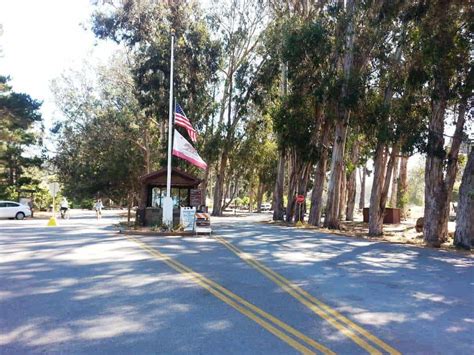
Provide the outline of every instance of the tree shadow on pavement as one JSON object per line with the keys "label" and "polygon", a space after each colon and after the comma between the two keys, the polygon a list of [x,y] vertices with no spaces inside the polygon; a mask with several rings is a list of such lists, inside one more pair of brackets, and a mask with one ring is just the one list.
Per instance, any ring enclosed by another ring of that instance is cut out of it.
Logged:
{"label": "tree shadow on pavement", "polygon": [[[105,228],[94,233],[86,233],[75,230],[52,231],[45,228],[24,228],[19,235],[18,229],[1,229],[0,237],[0,354],[27,353],[209,353],[223,353],[226,344],[244,353],[245,345],[227,330],[242,327],[242,319],[233,315],[233,310],[216,302],[207,292],[151,257],[123,236],[107,232]],[[262,341],[259,351],[264,352],[270,349]],[[219,339],[215,345],[207,339]],[[257,334],[262,331],[255,326]]]}
{"label": "tree shadow on pavement", "polygon": [[363,240],[320,233],[313,231],[243,222],[237,223],[220,223],[217,233],[244,251],[249,253],[264,264],[291,280],[330,306],[340,311],[363,326],[394,340],[401,347],[411,352],[438,353],[442,348],[459,353],[472,353],[474,349],[471,336],[474,331],[474,300],[472,289],[474,278],[474,259],[469,255],[416,247]]}

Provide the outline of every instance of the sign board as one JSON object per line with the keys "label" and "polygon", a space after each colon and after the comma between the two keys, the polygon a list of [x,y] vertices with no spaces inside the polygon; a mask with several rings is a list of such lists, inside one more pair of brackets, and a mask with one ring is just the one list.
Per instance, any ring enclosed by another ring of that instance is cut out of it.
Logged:
{"label": "sign board", "polygon": [[200,189],[191,189],[190,192],[190,205],[194,207],[198,207],[202,205],[202,190]]}
{"label": "sign board", "polygon": [[57,197],[56,196],[59,191],[59,183],[55,182],[51,183],[49,183],[48,186],[49,191],[53,197]]}
{"label": "sign board", "polygon": [[180,210],[180,223],[182,224],[184,232],[185,231],[193,231],[194,229],[194,225],[196,212],[196,208],[194,207],[181,207]]}
{"label": "sign board", "polygon": [[297,195],[296,200],[297,203],[303,203],[305,198],[304,195]]}
{"label": "sign board", "polygon": [[196,234],[203,234],[201,233],[207,234],[211,234],[212,232],[210,221],[210,215],[207,213],[198,212],[197,214],[196,212]]}

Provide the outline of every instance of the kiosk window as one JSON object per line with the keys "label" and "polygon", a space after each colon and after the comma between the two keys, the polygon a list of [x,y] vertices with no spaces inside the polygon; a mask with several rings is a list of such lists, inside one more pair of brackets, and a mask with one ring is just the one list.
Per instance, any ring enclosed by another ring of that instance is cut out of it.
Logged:
{"label": "kiosk window", "polygon": [[[189,188],[171,188],[171,196],[173,200],[173,207],[176,208],[189,206]],[[152,190],[152,200],[151,206],[156,208],[158,207],[162,207],[164,198],[166,197],[166,188],[154,187]]]}
{"label": "kiosk window", "polygon": [[166,194],[166,189],[156,187],[152,189],[152,207],[161,207],[162,205],[162,201]]}
{"label": "kiosk window", "polygon": [[185,207],[189,206],[189,190],[187,189],[180,189],[180,206]]}

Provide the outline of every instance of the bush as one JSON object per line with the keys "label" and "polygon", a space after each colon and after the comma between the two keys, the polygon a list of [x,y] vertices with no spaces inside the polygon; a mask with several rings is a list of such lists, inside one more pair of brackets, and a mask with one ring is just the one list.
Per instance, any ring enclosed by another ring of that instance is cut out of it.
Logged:
{"label": "bush", "polygon": [[76,201],[75,205],[82,209],[92,209],[94,205],[95,201],[93,198],[89,198],[91,199],[83,199],[79,201]]}

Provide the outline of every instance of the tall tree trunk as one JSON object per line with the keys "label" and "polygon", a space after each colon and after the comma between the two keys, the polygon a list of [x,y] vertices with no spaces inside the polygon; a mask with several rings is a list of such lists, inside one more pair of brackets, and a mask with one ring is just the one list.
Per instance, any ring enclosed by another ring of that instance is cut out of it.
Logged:
{"label": "tall tree trunk", "polygon": [[202,185],[201,186],[202,195],[201,203],[202,205],[206,205],[207,194],[207,190],[209,183],[210,172],[211,168],[211,164],[209,162],[205,171],[205,174]]}
{"label": "tall tree trunk", "polygon": [[328,160],[328,146],[330,141],[330,137],[331,125],[327,119],[322,129],[321,140],[321,156],[316,168],[312,194],[311,197],[311,206],[308,221],[311,225],[320,226],[321,220],[322,205],[323,203],[322,199],[326,177],[326,173]]}
{"label": "tall tree trunk", "polygon": [[398,184],[397,195],[397,205],[401,210],[401,215],[402,219],[406,220],[407,216],[407,206],[408,198],[407,200],[408,188],[408,176],[407,172],[408,172],[407,166],[409,157],[408,155],[402,155],[400,162],[400,168]]}
{"label": "tall tree trunk", "polygon": [[446,229],[445,233],[448,233],[447,227],[447,223],[449,220],[449,215],[450,205],[452,197],[452,193],[458,169],[458,161],[459,151],[464,132],[466,108],[467,104],[467,97],[468,96],[464,95],[459,105],[458,110],[458,117],[455,130],[447,158],[445,181],[446,188],[447,194],[447,204],[445,220],[446,220]]}
{"label": "tall tree trunk", "polygon": [[336,123],[335,136],[335,141],[333,147],[331,166],[331,172],[328,190],[328,199],[326,209],[326,214],[324,222],[324,226],[334,230],[340,228],[339,217],[339,209],[341,181],[342,180],[344,159],[344,152],[350,114],[349,110],[345,105],[341,104],[345,99],[348,93],[348,86],[351,74],[353,63],[354,29],[355,0],[348,0],[344,3],[347,14],[347,23],[344,35],[345,41],[343,64],[344,81],[342,85],[338,108],[338,118]]}
{"label": "tall tree trunk", "polygon": [[356,168],[359,156],[359,143],[355,142],[352,148],[351,155],[351,168],[352,170],[348,176],[346,185],[347,197],[346,220],[349,221],[353,221],[354,217],[354,212],[356,200],[356,186],[357,168]]}
{"label": "tall tree trunk", "polygon": [[[431,107],[431,115],[428,126],[428,133],[427,154],[425,166],[425,187],[424,232],[424,239],[427,244],[434,247],[438,247],[447,239],[447,226],[449,210],[448,202],[451,192],[448,179],[453,169],[452,165],[445,171],[445,166],[450,166],[450,156],[446,162],[446,153],[444,147],[444,125],[445,113],[450,90],[450,82],[452,74],[449,68],[453,59],[450,56],[449,46],[451,45],[454,22],[454,17],[450,11],[451,1],[441,1],[435,8],[435,15],[439,23],[443,23],[443,27],[436,26],[432,29],[433,49],[439,53],[437,60],[433,68],[434,73]],[[451,158],[457,158],[457,154],[453,154]],[[457,165],[454,161],[454,171]],[[453,144],[457,140],[453,137]],[[446,172],[447,179],[443,178]]]}
{"label": "tall tree trunk", "polygon": [[[466,115],[467,95],[464,95],[459,105],[459,111],[453,138],[451,142],[451,147],[445,159],[444,142],[443,134],[444,130],[444,116],[446,109],[447,96],[446,87],[440,87],[438,92],[442,92],[438,99],[433,101],[432,106],[432,114],[429,126],[430,131],[428,137],[428,151],[425,170],[425,221],[423,231],[425,242],[429,245],[437,247],[446,240],[448,233],[449,206],[451,201],[451,196],[458,167],[458,160],[459,150],[464,132],[464,127],[466,120]],[[444,166],[446,166],[445,175],[443,178]]]}
{"label": "tall tree trunk", "polygon": [[131,212],[133,201],[133,194],[129,193],[127,195],[127,226],[130,226],[131,216]]}
{"label": "tall tree trunk", "polygon": [[301,166],[298,172],[297,179],[297,195],[301,195],[305,196],[305,199],[301,205],[296,209],[295,214],[295,222],[304,222],[304,216],[306,208],[306,198],[308,181],[311,169],[312,163],[305,163],[301,165]]}
{"label": "tall tree trunk", "polygon": [[213,207],[212,216],[222,216],[222,202],[225,173],[225,170],[227,165],[228,155],[227,149],[225,146],[220,161],[219,171],[216,177],[215,187],[214,190]]}
{"label": "tall tree trunk", "polygon": [[151,170],[151,161],[149,143],[149,132],[147,127],[145,127],[144,132],[144,152],[145,168],[146,174],[149,174]]}
{"label": "tall tree trunk", "polygon": [[287,202],[286,215],[286,219],[285,217],[286,222],[292,222],[293,220],[295,208],[295,203],[297,184],[296,185],[297,177],[296,158],[296,154],[292,148],[290,151],[288,162],[288,167],[290,171],[289,175],[290,177],[288,185]]}
{"label": "tall tree trunk", "polygon": [[239,188],[239,183],[238,176],[234,182],[233,187],[233,188],[229,195],[230,196],[228,200],[223,206],[223,210],[227,209],[232,203]]}
{"label": "tall tree trunk", "polygon": [[444,93],[432,101],[432,114],[429,124],[428,145],[425,169],[425,197],[424,220],[424,239],[427,244],[434,247],[440,247],[440,244],[447,238],[447,221],[445,217],[447,213],[447,203],[448,195],[443,175],[444,171],[443,167],[445,154],[443,132],[444,134],[444,119],[446,107],[447,88],[443,89],[439,88],[437,92]]}
{"label": "tall tree trunk", "polygon": [[387,155],[385,151],[386,147],[385,145],[379,142],[376,148],[374,160],[374,171],[373,180],[370,199],[369,212],[369,235],[377,236],[383,234],[383,227],[379,220],[380,210],[380,202],[385,174],[386,160]]}
{"label": "tall tree trunk", "polygon": [[[222,205],[222,210],[223,212],[226,208],[226,205],[229,198],[231,185],[231,181],[224,181],[223,188],[224,194],[223,192]],[[231,172],[227,172],[227,179],[224,180],[230,180],[231,176]]]}
{"label": "tall tree trunk", "polygon": [[456,228],[454,240],[454,245],[461,248],[468,249],[474,248],[474,168],[474,149],[471,149],[466,167],[465,168],[459,192],[459,202],[456,215]]}
{"label": "tall tree trunk", "polygon": [[249,185],[249,212],[251,213],[253,210],[254,195],[254,191],[253,180],[250,180]]}
{"label": "tall tree trunk", "polygon": [[[386,144],[378,138],[374,161],[374,180],[371,192],[369,211],[369,235],[376,236],[383,234],[383,221],[388,194],[391,182],[392,174],[399,150],[399,144],[393,145],[387,167],[386,164],[386,159],[389,153]],[[393,96],[393,90],[392,81],[389,81],[385,89],[383,103],[383,107],[389,112]],[[400,40],[393,56],[394,65],[399,65],[402,54],[402,46],[403,40]],[[380,125],[391,125],[390,116],[386,119],[382,115]],[[386,156],[382,160],[382,156],[386,149]]]}
{"label": "tall tree trunk", "polygon": [[347,126],[345,121],[338,121],[336,124],[335,139],[333,147],[331,163],[331,171],[328,189],[326,209],[326,213],[324,221],[324,226],[331,229],[337,229],[340,227],[339,218],[339,208],[341,189],[341,182],[343,174],[344,154],[344,149],[347,132]]}
{"label": "tall tree trunk", "polygon": [[283,200],[285,168],[285,151],[280,149],[279,155],[277,171],[277,176],[273,196],[273,220],[283,220],[284,212]]}
{"label": "tall tree trunk", "polygon": [[345,216],[346,208],[347,188],[347,179],[346,168],[344,164],[343,167],[343,172],[341,182],[341,188],[339,206],[339,220],[343,220]]}
{"label": "tall tree trunk", "polygon": [[359,209],[362,211],[365,206],[365,193],[367,169],[366,165],[363,165],[365,166],[361,168],[362,175],[361,173],[361,188],[359,202]]}
{"label": "tall tree trunk", "polygon": [[390,203],[389,202],[390,207],[395,208],[397,207],[397,195],[399,175],[399,158],[398,155],[395,159],[394,168],[392,176],[391,194]]}
{"label": "tall tree trunk", "polygon": [[262,182],[259,182],[258,186],[257,195],[257,212],[260,213],[261,211],[261,207],[263,199],[264,190],[264,186]]}
{"label": "tall tree trunk", "polygon": [[[273,220],[283,220],[285,212],[284,209],[284,188],[285,166],[285,157],[286,153],[284,148],[280,146],[279,154],[277,172],[277,178],[276,178],[273,196]],[[284,98],[287,94],[288,89],[287,70],[287,66],[281,59],[280,66],[280,72],[281,76],[280,83],[280,96]]]}
{"label": "tall tree trunk", "polygon": [[378,236],[383,234],[383,221],[390,184],[396,158],[399,152],[399,145],[395,144],[392,148],[387,166],[385,167],[386,160],[389,154],[388,149],[384,155],[386,148],[384,144],[379,143],[377,147],[375,160],[374,161],[374,180],[371,193],[371,198],[369,210],[369,235],[374,236]]}
{"label": "tall tree trunk", "polygon": [[327,162],[328,158],[328,153],[326,148],[322,153],[319,161],[316,168],[313,188],[311,196],[311,205],[308,223],[315,226],[319,226],[321,221],[322,199],[326,177]]}

